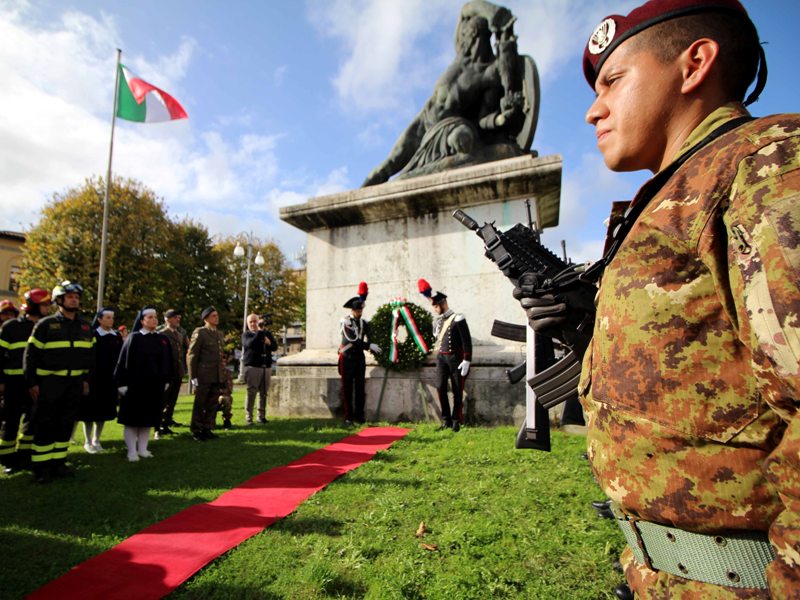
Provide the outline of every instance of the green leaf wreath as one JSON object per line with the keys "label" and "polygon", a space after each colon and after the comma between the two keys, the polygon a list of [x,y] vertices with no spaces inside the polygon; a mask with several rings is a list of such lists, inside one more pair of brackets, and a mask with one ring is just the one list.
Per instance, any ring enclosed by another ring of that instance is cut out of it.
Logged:
{"label": "green leaf wreath", "polygon": [[[382,350],[380,354],[375,355],[377,362],[386,369],[398,371],[405,371],[418,369],[427,357],[417,346],[411,336],[405,329],[405,325],[401,323],[398,333],[398,363],[391,363],[390,353],[392,330],[392,312],[395,306],[391,303],[385,303],[378,308],[369,323],[369,341],[377,344]],[[432,327],[432,314],[419,305],[407,301],[405,306],[409,309],[426,344],[432,349],[434,343]]]}

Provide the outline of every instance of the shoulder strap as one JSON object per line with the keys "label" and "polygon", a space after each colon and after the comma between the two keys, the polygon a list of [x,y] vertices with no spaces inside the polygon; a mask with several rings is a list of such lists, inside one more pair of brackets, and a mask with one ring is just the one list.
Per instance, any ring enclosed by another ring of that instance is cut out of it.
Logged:
{"label": "shoulder strap", "polygon": [[619,223],[612,234],[612,245],[603,257],[588,268],[579,278],[590,283],[596,283],[601,277],[605,269],[614,257],[628,233],[651,200],[655,197],[678,169],[701,149],[720,137],[747,122],[754,120],[753,116],[743,116],[729,121],[717,128],[651,179],[641,188],[634,200],[625,212],[621,223]]}

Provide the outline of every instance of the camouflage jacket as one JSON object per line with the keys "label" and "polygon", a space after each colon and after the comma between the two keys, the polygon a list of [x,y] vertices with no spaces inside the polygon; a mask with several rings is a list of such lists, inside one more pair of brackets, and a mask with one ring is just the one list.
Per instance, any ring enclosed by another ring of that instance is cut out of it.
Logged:
{"label": "camouflage jacket", "polygon": [[[693,531],[767,530],[778,557],[767,570],[772,598],[786,598],[800,595],[800,327],[800,115],[778,115],[749,122],[714,141],[690,158],[651,200],[604,273],[597,297],[597,316],[591,348],[586,354],[579,389],[588,419],[589,456],[601,487],[628,515]],[[709,586],[631,564],[625,574],[642,598],[767,598],[766,592]],[[730,104],[714,112],[688,137],[682,153],[726,120],[747,114],[740,104]]]}

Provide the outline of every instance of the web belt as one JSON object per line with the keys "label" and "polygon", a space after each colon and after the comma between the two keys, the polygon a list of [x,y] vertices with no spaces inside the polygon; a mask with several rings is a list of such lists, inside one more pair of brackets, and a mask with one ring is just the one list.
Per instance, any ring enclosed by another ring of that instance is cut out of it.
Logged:
{"label": "web belt", "polygon": [[767,589],[765,570],[768,565],[776,556],[765,532],[756,531],[733,531],[722,534],[701,534],[633,518],[621,512],[618,505],[612,502],[610,507],[637,562],[653,570],[666,572],[690,580],[731,587]]}

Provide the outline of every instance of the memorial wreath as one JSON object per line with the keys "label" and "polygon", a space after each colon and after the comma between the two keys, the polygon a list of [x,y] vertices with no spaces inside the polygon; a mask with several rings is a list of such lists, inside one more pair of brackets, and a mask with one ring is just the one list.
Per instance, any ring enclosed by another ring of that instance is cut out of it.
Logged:
{"label": "memorial wreath", "polygon": [[397,298],[378,307],[370,322],[370,342],[377,344],[383,351],[374,357],[383,368],[399,371],[413,370],[420,367],[433,346],[432,315],[422,307],[407,301],[403,298]]}

